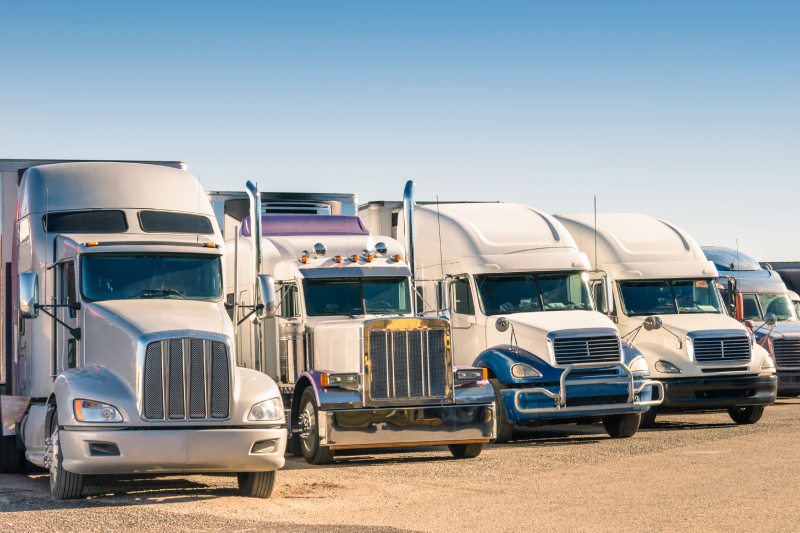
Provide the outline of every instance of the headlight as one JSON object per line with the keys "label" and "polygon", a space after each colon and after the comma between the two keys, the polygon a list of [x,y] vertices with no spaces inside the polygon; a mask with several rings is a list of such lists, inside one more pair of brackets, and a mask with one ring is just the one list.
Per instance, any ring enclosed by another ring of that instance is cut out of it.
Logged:
{"label": "headlight", "polygon": [[649,373],[649,366],[645,358],[641,356],[636,356],[631,362],[628,369],[632,372]]}
{"label": "headlight", "polygon": [[658,372],[667,373],[681,373],[680,369],[671,363],[666,361],[660,360],[655,363],[655,368]]}
{"label": "headlight", "polygon": [[538,378],[543,376],[539,371],[532,367],[526,364],[519,363],[515,364],[511,367],[511,373],[513,377],[518,378]]}
{"label": "headlight", "polygon": [[123,420],[121,415],[117,408],[109,404],[90,400],[77,399],[73,401],[74,414],[76,419],[81,422],[106,423],[122,422]]}
{"label": "headlight", "polygon": [[249,421],[258,421],[281,422],[284,420],[284,413],[282,400],[279,398],[274,398],[257,403],[251,407],[247,419]]}
{"label": "headlight", "polygon": [[320,377],[320,382],[323,388],[333,387],[352,388],[358,388],[360,381],[360,375],[357,373],[349,373],[333,374],[323,373]]}
{"label": "headlight", "polygon": [[772,358],[770,355],[766,355],[763,359],[761,363],[760,370],[762,372],[775,372],[776,368]]}
{"label": "headlight", "polygon": [[466,381],[470,382],[481,381],[488,379],[488,373],[486,369],[482,368],[470,368],[468,369],[462,369],[456,370],[456,380],[461,381]]}

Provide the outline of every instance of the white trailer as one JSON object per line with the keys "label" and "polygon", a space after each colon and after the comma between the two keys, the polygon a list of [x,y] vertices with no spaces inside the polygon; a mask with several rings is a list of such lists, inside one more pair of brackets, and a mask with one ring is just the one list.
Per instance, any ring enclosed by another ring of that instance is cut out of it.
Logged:
{"label": "white trailer", "polygon": [[355,195],[284,193],[260,193],[248,182],[248,193],[211,192],[210,197],[226,237],[227,263],[226,291],[238,327],[237,338],[240,356],[275,379],[283,392],[294,452],[303,455],[310,464],[331,463],[337,450],[395,446],[447,446],[456,458],[475,457],[495,435],[495,413],[492,390],[481,369],[454,366],[450,345],[450,323],[437,316],[417,317],[411,291],[412,281],[404,247],[392,238],[368,233],[358,217]]}
{"label": "white trailer", "polygon": [[124,162],[67,162],[5,160],[0,162],[3,173],[3,254],[7,368],[1,415],[0,465],[7,471],[21,466],[24,459],[49,470],[52,496],[61,499],[80,497],[84,475],[148,473],[236,472],[242,494],[269,497],[277,470],[282,466],[287,433],[276,383],[258,371],[236,367],[232,324],[223,305],[222,237],[203,188],[181,163],[159,165]]}
{"label": "white trailer", "polygon": [[[589,262],[564,227],[546,213],[520,204],[497,202],[417,203],[413,216],[417,236],[416,265],[424,300],[429,311],[447,309],[452,316],[454,353],[457,363],[486,367],[498,402],[498,443],[510,440],[515,425],[601,421],[611,437],[630,437],[638,430],[640,414],[661,401],[660,384],[648,380],[648,365],[637,350],[621,341],[613,322],[594,309],[588,285]],[[401,202],[373,202],[363,205],[359,211],[371,230],[404,238],[404,211]]]}
{"label": "white trailer", "polygon": [[[598,214],[556,215],[557,219],[570,231],[579,246],[593,261],[595,269],[601,270],[594,279],[604,279],[614,288],[608,298],[610,313],[624,337],[643,353],[649,364],[653,378],[662,382],[666,391],[662,408],[686,410],[724,409],[736,423],[749,424],[760,420],[765,406],[775,402],[777,385],[774,363],[766,350],[756,344],[751,332],[727,313],[716,286],[717,270],[712,262],[708,261],[699,245],[688,233],[671,223],[650,215],[626,214]],[[644,423],[652,425],[657,412],[652,409]]]}

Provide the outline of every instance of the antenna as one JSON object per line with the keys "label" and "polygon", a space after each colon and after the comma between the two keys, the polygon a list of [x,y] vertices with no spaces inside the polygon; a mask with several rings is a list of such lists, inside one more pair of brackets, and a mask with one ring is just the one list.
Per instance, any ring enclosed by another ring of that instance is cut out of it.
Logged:
{"label": "antenna", "polygon": [[594,266],[596,269],[598,264],[597,259],[597,196],[598,195],[594,194]]}
{"label": "antenna", "polygon": [[739,242],[737,237],[736,239],[736,262],[737,264],[736,269],[739,270],[741,266],[740,264],[739,251]]}

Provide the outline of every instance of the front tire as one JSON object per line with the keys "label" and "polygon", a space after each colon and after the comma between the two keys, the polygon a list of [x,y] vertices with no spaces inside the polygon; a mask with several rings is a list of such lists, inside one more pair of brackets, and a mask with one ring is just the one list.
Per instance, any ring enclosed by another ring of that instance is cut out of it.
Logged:
{"label": "front tire", "polygon": [[612,415],[606,416],[603,420],[603,425],[608,435],[613,438],[628,438],[633,436],[637,431],[640,425],[640,413],[632,413],[630,414]]}
{"label": "front tire", "polygon": [[275,471],[261,472],[238,473],[237,477],[239,492],[242,496],[256,498],[269,499],[273,491],[276,475]]}
{"label": "front tire", "polygon": [[299,419],[299,424],[301,431],[299,436],[301,453],[308,463],[316,465],[321,465],[333,463],[334,453],[330,446],[325,446],[320,443],[319,432],[319,423],[318,408],[316,404],[316,399],[313,391],[310,387],[305,389],[301,397]]}
{"label": "front tire", "polygon": [[58,424],[58,414],[56,409],[52,414],[50,429],[50,437],[47,442],[45,455],[49,472],[49,476],[51,496],[57,500],[62,500],[77,499],[81,497],[83,484],[83,475],[70,472],[63,468],[63,455],[60,446],[59,436],[60,430]]}
{"label": "front tire", "polygon": [[467,444],[454,444],[448,445],[448,448],[455,459],[460,459],[474,458],[481,454],[483,443],[469,443]]}
{"label": "front tire", "polygon": [[735,407],[728,409],[728,413],[731,419],[737,424],[744,425],[753,424],[759,421],[764,412],[764,406],[747,406],[745,407]]}
{"label": "front tire", "polygon": [[650,407],[646,412],[642,413],[641,412],[639,428],[650,428],[654,426],[657,415],[657,411],[655,407]]}
{"label": "front tire", "polygon": [[513,436],[514,429],[514,425],[508,420],[502,398],[501,390],[508,387],[500,383],[499,380],[493,378],[489,380],[492,386],[495,395],[496,419],[497,428],[494,443],[503,444],[509,442]]}

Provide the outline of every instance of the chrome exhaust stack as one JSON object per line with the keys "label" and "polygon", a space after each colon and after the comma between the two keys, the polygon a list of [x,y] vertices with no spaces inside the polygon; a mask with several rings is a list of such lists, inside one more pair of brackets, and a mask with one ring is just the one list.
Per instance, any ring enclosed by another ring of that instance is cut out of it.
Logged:
{"label": "chrome exhaust stack", "polygon": [[415,184],[413,180],[408,180],[405,185],[403,196],[404,230],[406,242],[406,256],[411,275],[411,281],[413,296],[411,304],[413,313],[417,314],[417,296],[415,251],[414,228],[414,194]]}
{"label": "chrome exhaust stack", "polygon": [[254,245],[253,253],[254,259],[254,271],[253,275],[256,276],[261,273],[262,253],[262,245],[261,238],[262,234],[261,211],[261,198],[256,185],[251,181],[246,181],[246,191],[249,198],[250,211],[249,212],[251,223],[251,235]]}

